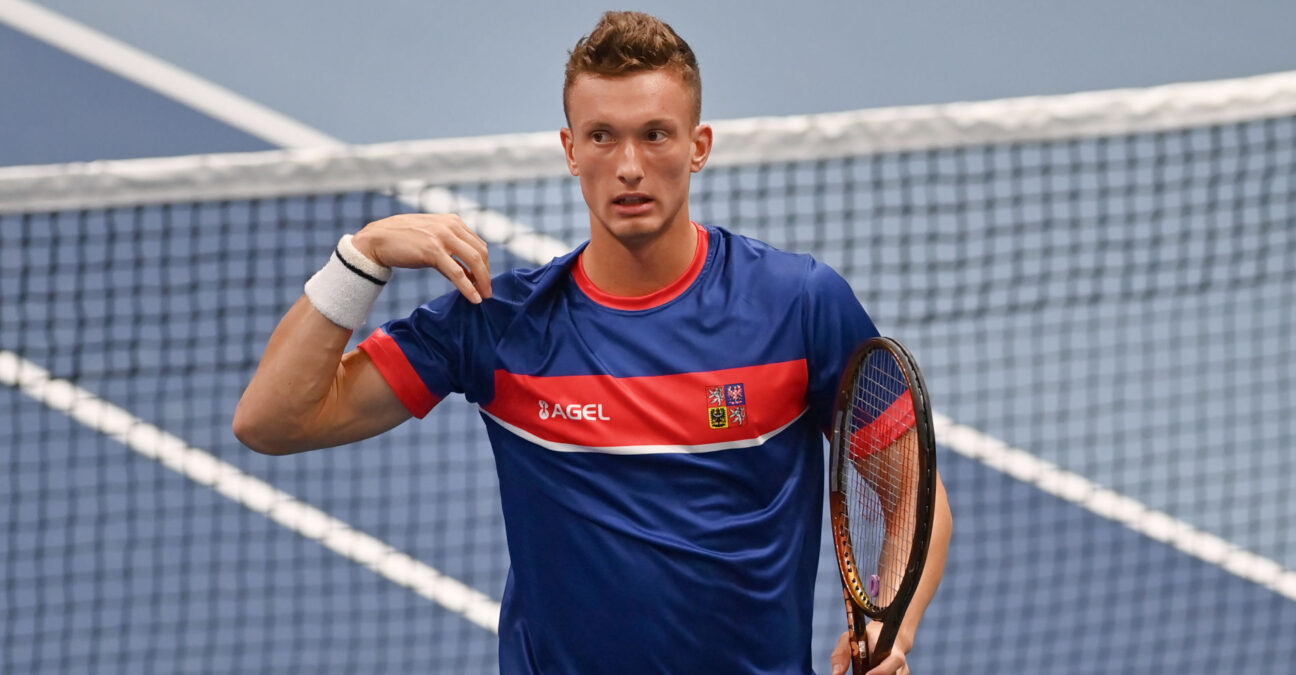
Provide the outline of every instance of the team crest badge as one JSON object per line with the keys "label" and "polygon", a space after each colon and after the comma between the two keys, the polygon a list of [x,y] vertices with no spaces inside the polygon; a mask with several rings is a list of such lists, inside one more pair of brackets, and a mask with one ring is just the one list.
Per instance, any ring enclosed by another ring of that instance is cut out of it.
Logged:
{"label": "team crest badge", "polygon": [[745,385],[741,383],[733,383],[706,387],[709,426],[713,429],[722,429],[734,426],[743,426],[747,422],[745,392]]}
{"label": "team crest badge", "polygon": [[709,409],[709,424],[712,429],[722,429],[728,427],[727,407],[713,407]]}

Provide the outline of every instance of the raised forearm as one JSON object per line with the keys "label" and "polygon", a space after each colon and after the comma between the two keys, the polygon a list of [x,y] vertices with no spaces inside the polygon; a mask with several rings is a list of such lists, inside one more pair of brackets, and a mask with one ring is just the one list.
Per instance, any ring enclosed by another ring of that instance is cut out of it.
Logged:
{"label": "raised forearm", "polygon": [[304,295],[297,301],[280,322],[269,341],[264,355],[236,410],[233,428],[239,439],[254,450],[270,454],[285,454],[315,448],[307,436],[333,388],[351,331],[332,323],[315,309]]}

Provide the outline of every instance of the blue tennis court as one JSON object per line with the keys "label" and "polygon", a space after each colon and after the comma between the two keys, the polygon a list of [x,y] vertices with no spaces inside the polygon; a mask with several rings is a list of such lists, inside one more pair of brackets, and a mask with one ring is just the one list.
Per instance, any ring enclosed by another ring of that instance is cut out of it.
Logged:
{"label": "blue tennis court", "polygon": [[[950,432],[940,460],[956,522],[948,569],[911,659],[917,672],[1099,673],[1291,672],[1296,661],[1296,549],[1293,545],[1294,335],[1296,127],[1291,114],[1191,130],[1083,140],[792,162],[790,168],[719,166],[698,187],[701,217],[794,250],[813,251],[848,277],[881,327],[909,343],[925,367],[937,410],[1005,448]],[[244,449],[228,430],[235,402],[272,328],[340,233],[409,204],[370,188],[335,194],[0,215],[0,351],[6,479],[0,483],[7,532],[2,544],[5,672],[493,672],[496,636],[452,607],[459,591],[414,592],[308,531],[293,528],[122,442],[77,408],[88,397],[130,415],[132,428],[156,429],[351,526],[491,599],[500,597],[507,569],[492,458],[472,405],[447,400],[427,419],[357,446],[271,460]],[[0,110],[0,162],[2,166],[272,149],[272,144],[0,24],[0,63],[0,85],[15,95]],[[478,209],[493,209],[565,242],[580,241],[579,194],[548,177],[496,186],[471,181],[450,186]],[[824,537],[816,609],[815,666],[821,670],[844,621],[828,538]],[[449,287],[441,279],[407,277],[385,295],[373,317],[396,316]],[[21,387],[24,362],[45,369],[74,402],[61,405],[46,385]],[[1145,510],[1123,521],[1091,496],[1096,486]],[[502,243],[491,252],[497,266],[530,264]],[[884,259],[877,251],[925,243],[909,260]],[[1037,222],[1065,222],[1071,230],[1036,232]],[[877,191],[859,198],[841,175]],[[859,233],[858,221],[877,223],[880,235]],[[907,234],[922,219],[933,239]],[[1062,176],[1062,161],[1075,161],[1076,177]],[[1219,541],[1246,554],[1218,554]]]}

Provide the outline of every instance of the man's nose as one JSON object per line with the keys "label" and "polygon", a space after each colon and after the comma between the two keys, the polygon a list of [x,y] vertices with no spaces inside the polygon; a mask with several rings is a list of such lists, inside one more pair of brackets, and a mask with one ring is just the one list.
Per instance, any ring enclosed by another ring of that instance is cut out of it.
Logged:
{"label": "man's nose", "polygon": [[631,141],[622,144],[618,151],[617,168],[618,178],[623,182],[634,185],[643,178],[643,168],[640,159],[639,150],[635,142]]}

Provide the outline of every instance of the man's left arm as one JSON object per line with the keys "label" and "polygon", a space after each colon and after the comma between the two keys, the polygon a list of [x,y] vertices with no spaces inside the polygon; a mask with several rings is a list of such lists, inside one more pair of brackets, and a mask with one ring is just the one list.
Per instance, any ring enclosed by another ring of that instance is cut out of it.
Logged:
{"label": "man's left arm", "polygon": [[[867,675],[908,675],[907,654],[912,650],[919,625],[942,580],[952,533],[952,514],[943,482],[937,471],[935,508],[931,539],[922,575],[896,637],[893,649],[889,657],[877,666],[869,671]],[[844,675],[850,668],[849,632],[843,632],[831,656],[830,671],[833,675]],[[868,637],[870,644],[875,643],[882,625],[877,622],[871,622],[868,627]]]}
{"label": "man's left arm", "polygon": [[[811,405],[818,411],[820,426],[827,431],[831,418],[831,410],[842,369],[854,347],[879,333],[847,282],[828,266],[816,261],[811,263],[805,291],[807,304],[806,326],[808,344],[812,345],[818,365],[811,368]],[[945,488],[938,471],[936,478],[936,497],[932,535],[922,576],[898,633],[891,657],[871,671],[870,675],[908,674],[907,655],[913,647],[918,627],[942,579],[952,532],[952,516]],[[845,632],[832,655],[831,673],[844,674],[849,668],[849,646]],[[874,622],[869,625],[869,633],[875,641],[880,624]]]}

